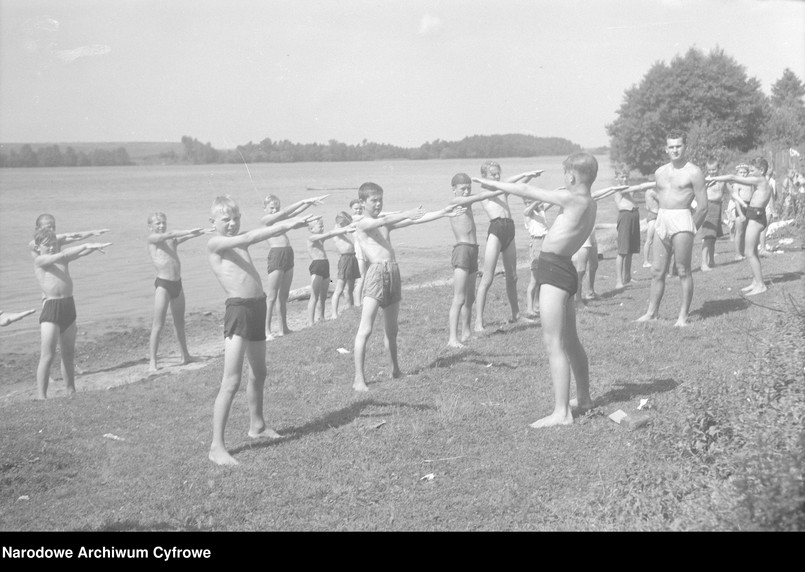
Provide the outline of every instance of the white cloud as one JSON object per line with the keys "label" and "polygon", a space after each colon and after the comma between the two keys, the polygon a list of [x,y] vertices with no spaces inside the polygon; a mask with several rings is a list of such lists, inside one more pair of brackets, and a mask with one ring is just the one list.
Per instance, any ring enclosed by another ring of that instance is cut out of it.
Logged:
{"label": "white cloud", "polygon": [[436,32],[440,30],[442,26],[442,20],[437,16],[432,15],[426,13],[421,20],[418,33],[421,35],[425,35]]}

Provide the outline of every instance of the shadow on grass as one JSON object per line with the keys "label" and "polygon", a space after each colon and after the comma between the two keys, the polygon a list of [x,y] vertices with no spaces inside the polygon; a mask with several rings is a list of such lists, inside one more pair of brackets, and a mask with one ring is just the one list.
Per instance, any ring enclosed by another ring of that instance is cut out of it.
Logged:
{"label": "shadow on grass", "polygon": [[744,310],[748,308],[750,304],[743,298],[738,299],[732,298],[719,300],[709,300],[704,302],[701,308],[690,312],[690,316],[698,316],[702,319],[706,319],[733,312]]}
{"label": "shadow on grass", "polygon": [[778,284],[791,281],[797,280],[801,280],[804,274],[801,270],[797,272],[787,272],[778,274],[768,275],[764,277],[765,281],[769,281],[773,284]]}
{"label": "shadow on grass", "polygon": [[[481,366],[486,367],[490,364],[490,359],[481,355],[474,350],[466,347],[452,354],[438,357],[429,363],[407,371],[409,375],[416,375],[425,371],[436,369],[449,368],[458,363],[472,363]],[[503,363],[496,362],[496,366],[511,369],[517,369],[517,366],[513,366]]]}
{"label": "shadow on grass", "polygon": [[230,453],[234,454],[249,449],[259,449],[290,441],[296,440],[312,434],[321,433],[350,424],[357,419],[363,416],[364,410],[371,407],[404,407],[419,410],[436,410],[433,406],[400,402],[383,402],[372,399],[366,399],[355,402],[344,408],[332,412],[320,418],[298,427],[286,427],[279,430],[281,434],[281,439],[261,439],[246,443],[238,447],[230,449]]}
{"label": "shadow on grass", "polygon": [[101,368],[93,370],[83,370],[82,374],[84,375],[108,372],[126,368],[145,363],[149,361],[147,357],[146,357],[140,359],[132,360],[104,368]]}
{"label": "shadow on grass", "polygon": [[653,379],[646,383],[617,383],[615,388],[611,389],[601,396],[594,400],[595,406],[600,407],[615,402],[629,401],[639,396],[643,396],[671,391],[677,387],[678,383],[672,379],[669,378],[665,379]]}

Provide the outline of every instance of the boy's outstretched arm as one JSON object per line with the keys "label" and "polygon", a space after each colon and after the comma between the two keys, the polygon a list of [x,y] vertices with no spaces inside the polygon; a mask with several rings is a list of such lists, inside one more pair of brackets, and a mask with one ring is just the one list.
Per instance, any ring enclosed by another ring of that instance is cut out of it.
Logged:
{"label": "boy's outstretched arm", "polygon": [[309,198],[298,201],[283,209],[275,213],[264,215],[261,219],[261,223],[265,225],[270,226],[276,223],[298,215],[311,206],[316,205],[321,205],[324,198],[328,197],[330,194]]}
{"label": "boy's outstretched arm", "polygon": [[619,186],[613,186],[602,189],[596,191],[591,194],[591,198],[597,201],[610,196],[618,192],[625,194],[629,193],[636,192],[643,189],[636,188],[639,186],[631,187],[624,185]]}
{"label": "boy's outstretched arm", "polygon": [[73,242],[86,239],[95,236],[99,236],[110,231],[110,229],[99,229],[95,230],[58,234],[57,237],[61,244],[69,244]]}
{"label": "boy's outstretched arm", "polygon": [[70,247],[64,250],[54,254],[40,254],[34,260],[34,264],[38,267],[42,267],[62,261],[71,261],[90,254],[96,251],[104,253],[102,250],[113,243],[86,243],[81,245]]}
{"label": "boy's outstretched arm", "polygon": [[534,178],[539,177],[545,170],[534,170],[532,171],[525,172],[506,178],[505,182],[515,183],[513,182],[522,182],[527,183]]}
{"label": "boy's outstretched arm", "polygon": [[762,183],[766,180],[764,176],[751,176],[743,177],[732,174],[726,174],[728,175],[711,176],[705,177],[705,182],[725,182],[756,186]]}
{"label": "boy's outstretched arm", "polygon": [[523,183],[511,183],[495,181],[490,179],[476,178],[471,179],[487,188],[500,190],[508,194],[516,195],[527,199],[556,204],[562,204],[562,196],[557,193],[561,188],[556,191],[551,191],[539,188]]}
{"label": "boy's outstretched arm", "polygon": [[466,208],[456,204],[451,204],[441,209],[423,214],[422,216],[415,219],[409,218],[389,226],[392,228],[397,229],[402,228],[416,224],[421,224],[433,221],[443,217],[449,216],[454,217],[466,213]]}
{"label": "boy's outstretched arm", "polygon": [[421,205],[419,207],[405,211],[395,212],[375,218],[365,217],[356,223],[358,227],[365,231],[386,226],[393,229],[398,223],[408,219],[417,220],[426,214]]}
{"label": "boy's outstretched arm", "polygon": [[231,237],[223,236],[215,236],[208,241],[208,251],[213,252],[218,252],[234,248],[247,246],[267,239],[273,236],[277,236],[285,233],[293,229],[303,227],[314,220],[322,218],[320,215],[308,215],[306,216],[294,217],[270,226],[261,227]]}
{"label": "boy's outstretched arm", "polygon": [[326,240],[333,237],[349,233],[354,233],[356,229],[354,224],[349,225],[320,234],[312,234],[308,237],[308,241],[311,242],[319,240]]}
{"label": "boy's outstretched arm", "polygon": [[455,197],[450,203],[460,206],[465,206],[504,194],[502,191],[483,191],[475,195],[471,195],[467,197]]}
{"label": "boy's outstretched arm", "polygon": [[194,238],[207,234],[214,232],[214,229],[197,228],[182,232],[186,233],[182,236],[176,238],[177,245]]}
{"label": "boy's outstretched arm", "polygon": [[36,309],[31,309],[16,313],[5,313],[2,311],[0,311],[0,326],[6,326],[23,318],[36,312]]}
{"label": "boy's outstretched arm", "polygon": [[211,231],[209,229],[195,228],[197,229],[185,230],[180,230],[170,231],[163,233],[152,233],[148,236],[147,241],[152,244],[156,244],[170,240],[175,240],[180,243]]}

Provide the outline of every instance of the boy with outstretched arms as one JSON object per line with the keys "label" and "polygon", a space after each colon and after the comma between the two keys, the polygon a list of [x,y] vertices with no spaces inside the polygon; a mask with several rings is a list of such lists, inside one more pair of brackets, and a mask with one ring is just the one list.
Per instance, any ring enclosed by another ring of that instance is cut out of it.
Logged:
{"label": "boy with outstretched arms", "polygon": [[[707,205],[706,219],[698,231],[702,239],[701,262],[700,267],[703,272],[711,271],[715,265],[715,241],[723,235],[722,228],[722,205],[724,196],[729,196],[729,190],[725,182],[710,181],[706,183]],[[706,177],[713,177],[718,175],[719,163],[717,159],[711,158],[706,161]]]}
{"label": "boy with outstretched arms", "polygon": [[36,312],[35,308],[20,312],[12,313],[6,313],[0,309],[0,326],[7,326],[19,320]]}
{"label": "boy with outstretched arms", "polygon": [[[274,336],[271,331],[272,319],[275,305],[278,301],[281,324],[278,335],[282,336],[291,333],[287,323],[287,303],[293,278],[294,258],[294,253],[287,236],[283,233],[268,238],[269,251],[267,259],[267,273],[268,277],[267,292],[267,313],[265,329],[267,339],[271,340]],[[282,210],[280,199],[274,195],[268,195],[264,200],[264,210],[268,213],[260,220],[263,225],[270,226],[298,215],[311,206],[320,204],[327,195],[301,200]]]}
{"label": "boy with outstretched arms", "polygon": [[311,234],[308,238],[308,252],[311,259],[309,270],[311,278],[310,295],[308,306],[308,326],[312,326],[317,320],[324,320],[324,310],[330,282],[330,267],[324,247],[324,241],[330,238],[343,236],[354,231],[354,226],[338,227],[328,232],[323,233],[323,220],[319,218],[308,225]]}
{"label": "boy with outstretched arms", "polygon": [[[731,189],[730,193],[732,198],[735,210],[734,228],[735,250],[736,248],[735,260],[742,260],[746,257],[745,248],[746,230],[747,226],[746,209],[753,192],[753,187],[736,182],[731,184]],[[735,169],[739,178],[749,177],[750,169],[749,165],[743,164],[738,164]]]}
{"label": "boy with outstretched arms", "polygon": [[69,272],[69,262],[97,251],[103,253],[103,249],[112,243],[87,243],[62,249],[60,240],[54,231],[46,226],[35,232],[34,245],[37,254],[34,260],[34,271],[43,293],[44,301],[40,317],[41,353],[37,371],[37,399],[46,399],[50,370],[58,343],[61,354],[61,370],[68,391],[71,395],[75,393],[74,377],[75,373],[74,359],[76,330],[76,312],[73,297],[73,282]]}
{"label": "boy with outstretched arms", "polygon": [[[109,229],[100,229],[95,230],[56,234],[56,236],[60,246],[65,246],[74,242],[82,240],[109,232]],[[56,221],[54,215],[47,213],[43,213],[36,218],[35,225],[35,232],[43,228],[46,228],[56,232]],[[39,255],[33,240],[29,244],[29,248],[33,259]]]}
{"label": "boy with outstretched arms", "polygon": [[[484,256],[483,273],[478,289],[475,331],[480,332],[484,331],[484,314],[487,296],[492,284],[498,257],[502,255],[505,275],[507,297],[511,310],[511,322],[519,320],[519,309],[517,289],[516,258],[515,229],[507,196],[502,195],[489,198],[481,203],[490,220]],[[496,161],[485,161],[480,168],[483,177],[499,181],[501,176],[501,167]],[[543,171],[530,171],[508,178],[507,182],[527,182],[538,176]]]}
{"label": "boy with outstretched arms", "polygon": [[754,188],[745,210],[746,222],[746,244],[745,254],[753,275],[753,281],[741,290],[747,297],[765,292],[767,289],[763,280],[761,265],[758,255],[758,245],[760,234],[767,225],[766,207],[771,198],[772,190],[767,178],[768,162],[763,157],[758,157],[752,161],[752,169],[749,175],[745,176],[729,175],[707,177],[706,182],[729,182]]}
{"label": "boy with outstretched arms", "polygon": [[[502,194],[501,192],[485,191],[472,196],[471,179],[466,173],[458,173],[450,180],[454,197],[450,204],[467,208],[462,214],[450,218],[451,227],[456,241],[452,254],[451,263],[454,269],[454,295],[449,314],[449,347],[464,348],[462,342],[467,342],[471,335],[471,321],[472,307],[475,300],[475,289],[478,266],[478,249],[476,227],[471,204]],[[459,338],[459,328],[461,324],[461,335]]]}
{"label": "boy with outstretched arms", "polygon": [[560,206],[560,211],[544,239],[538,262],[537,277],[543,337],[548,356],[555,397],[554,412],[530,425],[534,428],[573,424],[570,397],[571,370],[576,381],[578,408],[589,409],[593,406],[589,391],[589,368],[587,355],[577,335],[574,296],[578,287],[578,276],[571,257],[582,245],[594,229],[597,206],[590,194],[590,188],[597,175],[598,163],[591,154],[580,152],[568,156],[563,163],[565,187],[552,191],[536,188],[524,183],[503,183],[488,179],[473,179],[485,187]]}
{"label": "boy with outstretched arms", "polygon": [[181,264],[178,257],[177,247],[181,243],[204,234],[205,230],[201,228],[168,232],[166,215],[160,211],[149,215],[148,222],[150,233],[147,239],[148,251],[157,273],[154,298],[154,315],[149,344],[149,372],[158,371],[157,354],[160,336],[165,323],[167,309],[170,307],[176,332],[182,355],[182,364],[190,363],[193,359],[188,350],[185,333],[185,298],[181,281]]}
{"label": "boy with outstretched arms", "polygon": [[[342,294],[346,292],[346,307],[352,307],[356,301],[354,295],[356,288],[357,281],[361,279],[361,274],[356,252],[356,243],[353,237],[346,234],[333,236],[333,241],[339,253],[338,273],[332,301],[332,318],[336,319],[339,314],[339,307]],[[342,211],[336,217],[336,228],[352,225],[353,220],[349,213]],[[354,233],[354,226],[352,232]]]}
{"label": "boy with outstretched arms", "polygon": [[248,246],[306,225],[316,217],[311,216],[290,218],[276,224],[240,233],[241,214],[237,204],[230,196],[219,196],[213,201],[210,218],[215,234],[208,242],[208,258],[213,272],[227,295],[224,328],[225,345],[223,378],[220,390],[215,400],[213,414],[213,437],[208,459],[219,465],[234,465],[239,464],[225,448],[224,433],[233,400],[240,385],[244,356],[248,361],[247,397],[250,415],[248,437],[253,438],[278,438],[278,434],[267,427],[263,415],[263,391],[266,374],[265,343],[266,297],[259,274],[252,261]]}
{"label": "boy with outstretched arms", "polygon": [[[654,171],[659,205],[658,215],[655,225],[655,245],[652,256],[652,279],[648,309],[637,321],[642,322],[658,319],[660,302],[664,293],[666,276],[672,255],[682,288],[682,300],[676,327],[686,326],[693,295],[693,280],[691,272],[691,263],[694,234],[703,223],[707,213],[707,200],[704,176],[700,168],[686,160],[685,153],[686,138],[684,132],[672,131],[666,135],[666,153],[671,161]],[[691,205],[695,197],[696,203],[695,213],[691,214]]]}
{"label": "boy with outstretched arms", "polygon": [[373,329],[374,320],[379,309],[383,309],[385,337],[385,344],[390,354],[393,379],[402,376],[397,359],[397,341],[399,305],[401,298],[401,279],[390,237],[390,231],[408,226],[432,221],[445,216],[459,216],[465,210],[454,205],[426,214],[421,207],[393,214],[382,215],[383,199],[383,189],[375,183],[366,182],[359,189],[359,195],[364,207],[364,216],[356,224],[356,241],[360,245],[369,266],[364,276],[361,322],[355,339],[354,350],[355,376],[353,386],[354,391],[367,391],[364,368],[366,345]]}

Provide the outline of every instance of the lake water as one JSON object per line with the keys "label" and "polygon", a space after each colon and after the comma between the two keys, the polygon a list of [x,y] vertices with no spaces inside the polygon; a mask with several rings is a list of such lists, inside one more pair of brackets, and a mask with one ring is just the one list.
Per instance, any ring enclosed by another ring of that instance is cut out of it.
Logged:
{"label": "lake water", "polygon": [[[229,194],[239,203],[242,213],[242,231],[259,226],[263,195],[277,194],[285,205],[324,191],[307,191],[307,187],[344,188],[356,190],[333,190],[323,205],[306,211],[324,216],[325,228],[331,228],[338,211],[345,210],[362,182],[373,181],[385,188],[384,209],[403,210],[421,205],[428,211],[443,207],[451,197],[450,179],[457,172],[479,175],[480,160],[458,160],[267,164],[249,164],[252,181],[244,164],[222,165],[15,169],[0,169],[0,309],[11,311],[40,307],[41,297],[27,245],[32,238],[36,216],[47,211],[57,217],[57,233],[104,228],[112,230],[97,240],[113,243],[104,254],[95,253],[70,263],[80,327],[112,322],[151,322],[154,272],[145,244],[148,214],[154,211],[166,212],[169,230],[208,227],[209,208],[215,196]],[[392,239],[405,281],[414,281],[440,268],[448,278],[453,237],[446,219],[394,232]],[[225,296],[209,268],[205,251],[206,236],[183,243],[179,249],[188,312],[223,308]],[[562,185],[562,157],[500,159],[504,177],[537,168],[546,171],[535,183],[547,189]],[[38,322],[35,314],[0,331],[0,351],[14,351],[22,344],[38,343]],[[309,284],[306,228],[288,233],[296,255],[293,289]],[[517,226],[518,261],[527,260],[528,239],[522,225],[522,201],[511,199],[512,210]],[[614,173],[607,157],[598,157],[600,165],[596,189],[613,184]],[[598,223],[615,223],[617,215],[611,199],[599,204]],[[268,247],[262,243],[249,248],[256,266],[264,272]],[[485,238],[487,221],[480,206],[474,205],[480,240]],[[333,270],[336,256],[328,243]]]}

